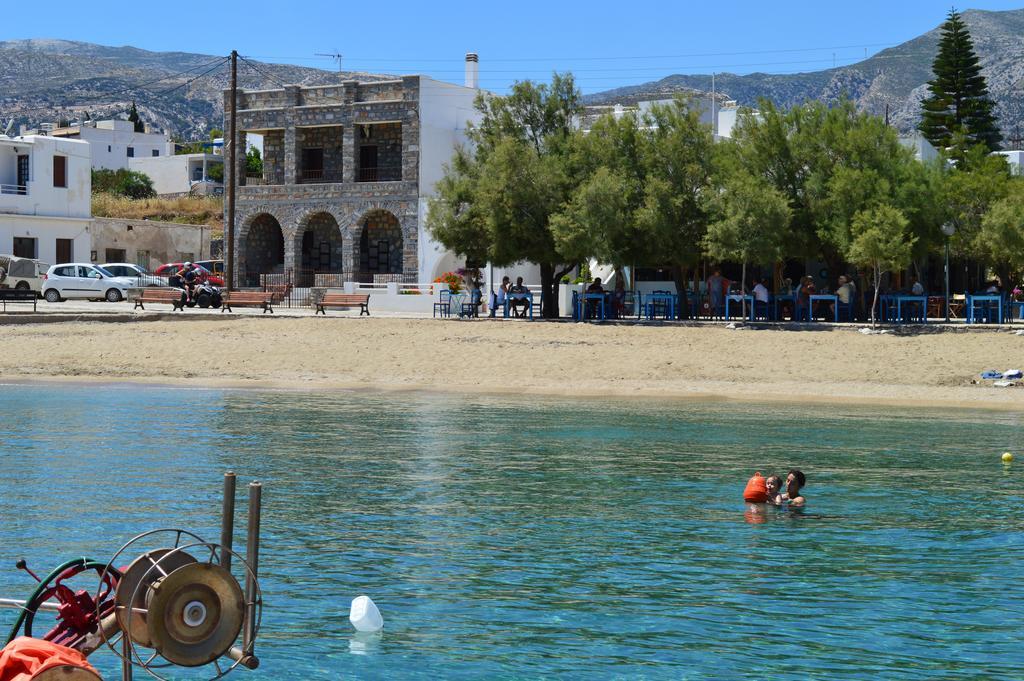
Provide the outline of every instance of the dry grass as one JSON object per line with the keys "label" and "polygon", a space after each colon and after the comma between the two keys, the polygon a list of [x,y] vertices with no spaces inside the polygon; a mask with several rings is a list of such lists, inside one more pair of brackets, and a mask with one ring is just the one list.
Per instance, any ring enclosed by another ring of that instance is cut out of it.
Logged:
{"label": "dry grass", "polygon": [[104,193],[93,193],[92,198],[92,209],[94,217],[105,217],[141,220],[146,219],[186,224],[209,225],[216,229],[223,229],[223,197],[195,197],[159,198],[135,200]]}

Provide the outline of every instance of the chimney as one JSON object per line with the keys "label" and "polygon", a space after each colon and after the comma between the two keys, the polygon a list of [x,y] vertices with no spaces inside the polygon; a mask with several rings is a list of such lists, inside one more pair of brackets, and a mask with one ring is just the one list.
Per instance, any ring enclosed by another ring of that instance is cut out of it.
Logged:
{"label": "chimney", "polygon": [[465,57],[465,87],[475,89],[479,88],[479,59],[476,53],[468,52]]}

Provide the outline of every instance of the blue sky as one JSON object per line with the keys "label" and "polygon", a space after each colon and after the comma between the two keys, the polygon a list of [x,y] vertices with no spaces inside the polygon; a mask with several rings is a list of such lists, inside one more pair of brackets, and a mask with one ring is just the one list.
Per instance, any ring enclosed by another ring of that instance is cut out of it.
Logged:
{"label": "blue sky", "polygon": [[[584,93],[649,81],[675,73],[811,71],[850,63],[921,34],[941,23],[950,6],[949,0],[769,1],[637,2],[568,2],[525,0],[510,2],[422,0],[362,3],[322,0],[291,2],[222,2],[176,5],[159,2],[50,2],[41,21],[4,21],[0,27],[0,39],[51,37],[149,49],[226,54],[232,49],[261,60],[333,68],[333,61],[313,54],[341,52],[345,69],[392,73],[426,73],[445,80],[461,83],[464,52],[480,53],[481,86],[502,93],[514,79],[546,79],[554,69],[574,71]],[[976,1],[960,9],[1006,10],[1024,7],[1024,1]]]}

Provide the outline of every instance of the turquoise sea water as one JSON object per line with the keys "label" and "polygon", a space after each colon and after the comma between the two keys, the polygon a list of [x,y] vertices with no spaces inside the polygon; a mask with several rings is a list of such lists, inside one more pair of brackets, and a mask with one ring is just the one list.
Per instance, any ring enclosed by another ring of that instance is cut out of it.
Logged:
{"label": "turquoise sea water", "polygon": [[[265,482],[261,574],[267,609],[257,650],[264,666],[232,678],[299,679],[571,678],[708,679],[814,678],[819,679],[1007,679],[1024,677],[1024,454],[1018,414],[676,402],[196,390],[56,385],[2,387],[0,409],[0,596],[25,597],[32,586],[12,565],[22,555],[40,571],[81,554],[105,560],[132,534],[173,525],[218,540],[221,474],[235,469],[240,485],[236,548],[244,543],[244,484],[252,478]],[[740,495],[753,470],[784,473],[797,466],[809,476],[804,513],[769,512],[765,523],[747,523]],[[375,637],[355,636],[347,620],[349,601],[358,594],[370,594],[385,615],[385,632]],[[116,667],[106,651],[92,658],[109,673]],[[1004,468],[999,453],[1019,450],[1018,463]],[[0,609],[0,628],[6,632],[15,613]]]}

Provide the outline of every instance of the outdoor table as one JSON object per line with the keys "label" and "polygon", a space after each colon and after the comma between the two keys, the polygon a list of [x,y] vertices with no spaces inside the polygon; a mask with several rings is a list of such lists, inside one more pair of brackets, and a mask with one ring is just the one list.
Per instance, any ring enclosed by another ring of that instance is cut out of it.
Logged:
{"label": "outdoor table", "polygon": [[902,308],[902,303],[916,303],[920,305],[920,321],[927,324],[927,315],[928,295],[895,295],[897,308],[896,315],[896,322],[903,323]]}
{"label": "outdoor table", "polygon": [[587,318],[587,311],[588,301],[595,301],[599,302],[600,314],[600,320],[606,320],[605,293],[585,293],[578,297],[578,319],[585,322]]}
{"label": "outdoor table", "polygon": [[459,317],[463,317],[462,310],[462,304],[467,301],[468,297],[466,293],[451,293],[449,299],[450,309],[456,310]]}
{"label": "outdoor table", "polygon": [[647,296],[644,306],[646,315],[649,320],[655,318],[657,303],[661,302],[666,304],[666,319],[675,319],[676,296],[672,294],[656,293],[652,293]]}
{"label": "outdoor table", "polygon": [[790,302],[792,305],[793,313],[792,317],[793,321],[796,321],[796,296],[792,294],[783,294],[774,296],[774,318],[776,321],[780,321],[779,304],[781,302]]}
{"label": "outdoor table", "polygon": [[817,301],[827,301],[832,302],[833,306],[834,321],[838,323],[838,296],[833,294],[810,294],[808,302],[808,321],[814,321],[814,303]]}
{"label": "outdoor table", "polygon": [[506,294],[504,306],[504,317],[508,319],[509,315],[511,302],[513,300],[525,300],[529,303],[528,307],[530,320],[534,320],[533,307],[533,297],[532,293],[514,293],[510,292]]}
{"label": "outdoor table", "polygon": [[977,295],[967,294],[967,323],[976,323],[975,316],[976,310],[980,303],[986,312],[985,317],[989,318],[988,312],[991,308],[992,304],[995,303],[998,311],[996,323],[1003,323],[1003,305],[1002,296],[997,294],[985,294]]}
{"label": "outdoor table", "polygon": [[725,319],[730,320],[730,304],[734,302],[740,307],[742,317],[742,302],[745,298],[747,302],[747,309],[748,317],[752,322],[754,318],[753,303],[753,296],[749,295],[730,294],[726,299],[725,314]]}

